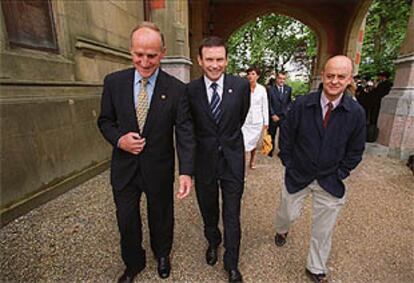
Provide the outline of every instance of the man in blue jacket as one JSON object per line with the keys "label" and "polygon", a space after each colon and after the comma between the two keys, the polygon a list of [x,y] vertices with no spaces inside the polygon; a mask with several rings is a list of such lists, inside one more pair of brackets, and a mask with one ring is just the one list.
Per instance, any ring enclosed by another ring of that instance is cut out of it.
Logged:
{"label": "man in blue jacket", "polygon": [[299,215],[304,199],[311,193],[313,197],[313,219],[310,246],[307,262],[306,273],[314,282],[327,282],[326,275],[328,273],[327,262],[330,253],[332,234],[338,214],[345,202],[346,192],[343,181],[358,164],[361,160],[365,145],[365,114],[363,108],[349,96],[343,94],[346,88],[352,81],[352,62],[348,57],[340,55],[328,60],[322,72],[323,90],[297,98],[288,112],[286,122],[281,125],[281,137],[279,145],[282,162],[286,169],[285,176],[285,185],[281,193],[281,203],[277,213],[275,242],[277,246],[283,246],[286,242],[289,228],[292,223]]}

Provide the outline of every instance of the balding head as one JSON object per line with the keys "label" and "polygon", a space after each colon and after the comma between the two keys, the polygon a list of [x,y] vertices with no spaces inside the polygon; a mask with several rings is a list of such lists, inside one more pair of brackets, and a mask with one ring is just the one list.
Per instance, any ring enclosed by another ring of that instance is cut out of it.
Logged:
{"label": "balding head", "polygon": [[339,66],[343,66],[343,67],[348,69],[351,74],[352,74],[353,68],[353,64],[352,60],[348,57],[344,55],[337,55],[332,57],[325,63],[324,70],[332,65],[339,67]]}
{"label": "balding head", "polygon": [[157,33],[160,38],[161,44],[161,48],[165,48],[165,42],[163,33],[161,31],[155,23],[149,22],[144,21],[135,27],[131,32],[130,38],[131,40],[131,47],[134,37],[135,33],[140,30],[142,30],[138,33],[141,33],[143,29],[144,31],[145,32],[152,31],[156,33]]}
{"label": "balding head", "polygon": [[352,61],[349,57],[342,55],[338,55],[329,59],[326,63],[322,72],[323,91],[328,99],[332,101],[339,97],[343,93],[347,86],[351,83],[352,79],[352,73],[353,67]]}

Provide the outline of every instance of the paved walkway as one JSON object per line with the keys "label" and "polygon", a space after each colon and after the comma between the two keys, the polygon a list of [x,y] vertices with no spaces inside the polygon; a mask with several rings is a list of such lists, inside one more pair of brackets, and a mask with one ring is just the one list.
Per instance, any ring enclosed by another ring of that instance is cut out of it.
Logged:
{"label": "paved walkway", "polygon": [[[119,249],[119,237],[115,220],[114,207],[107,171],[54,200],[5,226],[0,231],[0,259],[1,269],[0,282],[115,282],[123,270]],[[402,161],[368,155],[347,181],[349,190],[347,202],[338,220],[333,241],[333,247],[329,263],[332,282],[414,282],[414,177]],[[272,159],[261,156],[256,170],[248,172],[242,210],[242,226],[243,232],[241,248],[240,267],[246,282],[308,282],[304,270],[310,235],[311,201],[307,199],[304,211],[290,232],[288,242],[283,248],[277,248],[274,244],[274,221],[282,180],[282,166],[277,158]],[[172,255],[172,274],[168,280],[160,280],[156,273],[156,261],[149,257],[147,268],[136,278],[136,282],[226,282],[227,278],[221,262],[214,267],[204,264],[204,252],[207,244],[203,238],[201,221],[194,193],[190,197],[176,204],[175,240]],[[145,246],[149,255],[148,228],[144,224]]]}

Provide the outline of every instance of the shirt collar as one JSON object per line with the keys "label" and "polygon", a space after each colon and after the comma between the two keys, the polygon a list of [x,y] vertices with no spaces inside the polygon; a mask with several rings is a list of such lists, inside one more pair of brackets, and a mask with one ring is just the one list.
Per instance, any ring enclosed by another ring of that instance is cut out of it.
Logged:
{"label": "shirt collar", "polygon": [[[157,68],[153,74],[148,78],[148,83],[152,86],[154,86],[158,75],[159,73],[159,68]],[[141,74],[136,70],[135,69],[134,81],[134,85],[138,85],[140,82],[142,78]]]}
{"label": "shirt collar", "polygon": [[326,107],[326,106],[330,101],[333,105],[333,108],[331,109],[335,109],[339,104],[340,103],[343,96],[343,93],[337,98],[333,101],[328,100],[328,99],[325,95],[325,94],[323,90],[321,96],[320,100],[321,104],[322,107]]}
{"label": "shirt collar", "polygon": [[208,77],[204,75],[204,79],[207,91],[208,90],[209,90],[211,85],[213,82],[217,83],[219,89],[225,89],[223,88],[224,82],[224,75],[223,73],[217,81],[211,81]]}

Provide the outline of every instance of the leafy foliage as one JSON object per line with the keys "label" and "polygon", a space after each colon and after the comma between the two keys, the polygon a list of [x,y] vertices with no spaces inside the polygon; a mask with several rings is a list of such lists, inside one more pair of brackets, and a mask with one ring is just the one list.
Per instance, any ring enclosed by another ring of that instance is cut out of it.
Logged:
{"label": "leafy foliage", "polygon": [[316,37],[309,28],[298,21],[286,16],[271,14],[259,17],[254,21],[249,22],[233,34],[228,41],[229,59],[228,71],[231,73],[238,73],[246,68],[250,65],[258,65],[263,71],[276,70],[285,70],[287,64],[294,64],[298,69],[310,70],[312,59],[316,54]]}
{"label": "leafy foliage", "polygon": [[386,71],[395,72],[395,66],[393,62],[398,56],[399,50],[405,36],[410,10],[412,0],[374,0],[369,10],[366,22],[365,33],[361,57],[361,63],[359,71],[359,75],[372,77],[381,71]]}
{"label": "leafy foliage", "polygon": [[308,93],[310,91],[310,87],[308,83],[303,81],[304,80],[288,80],[287,83],[292,89],[292,96],[295,97],[299,95],[303,95]]}

